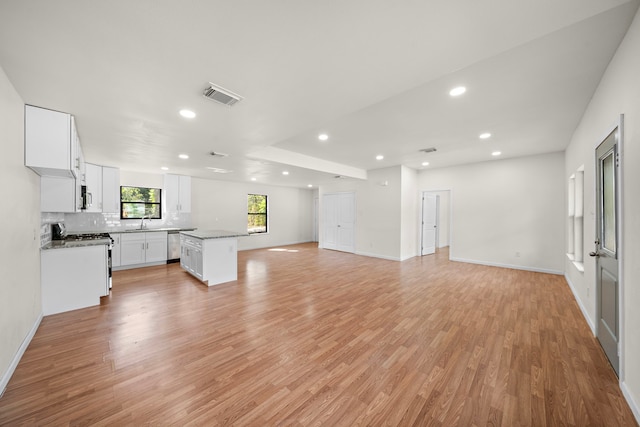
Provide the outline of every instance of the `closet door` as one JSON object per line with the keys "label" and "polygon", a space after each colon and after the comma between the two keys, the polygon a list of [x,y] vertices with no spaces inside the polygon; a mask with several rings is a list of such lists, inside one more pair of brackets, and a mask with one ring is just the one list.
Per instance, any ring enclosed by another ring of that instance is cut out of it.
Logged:
{"label": "closet door", "polygon": [[337,209],[338,195],[334,194],[324,194],[322,202],[322,211],[323,209],[322,222],[323,237],[322,248],[328,249],[337,250]]}
{"label": "closet door", "polygon": [[337,236],[337,250],[346,252],[355,253],[355,193],[342,193],[338,195],[338,213]]}
{"label": "closet door", "polygon": [[330,249],[353,253],[355,252],[355,193],[333,193],[323,195],[322,204],[322,222],[323,238],[322,247],[326,249]]}

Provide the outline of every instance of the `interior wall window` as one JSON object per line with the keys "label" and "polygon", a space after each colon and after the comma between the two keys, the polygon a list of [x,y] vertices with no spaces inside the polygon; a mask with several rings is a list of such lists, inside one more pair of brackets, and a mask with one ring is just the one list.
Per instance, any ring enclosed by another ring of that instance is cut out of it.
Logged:
{"label": "interior wall window", "polygon": [[584,251],[584,166],[582,166],[569,178],[568,197],[568,229],[567,255],[579,271],[584,271],[583,261]]}
{"label": "interior wall window", "polygon": [[247,230],[249,234],[267,233],[268,229],[268,212],[267,197],[266,195],[248,194],[248,207]]}
{"label": "interior wall window", "polygon": [[155,219],[161,219],[161,189],[143,187],[121,186],[120,189],[121,215],[121,219],[140,219],[144,218]]}

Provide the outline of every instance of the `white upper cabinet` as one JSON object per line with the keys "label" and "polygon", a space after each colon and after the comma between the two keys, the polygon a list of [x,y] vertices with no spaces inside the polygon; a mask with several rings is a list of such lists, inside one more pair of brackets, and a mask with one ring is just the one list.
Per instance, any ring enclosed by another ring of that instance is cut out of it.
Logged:
{"label": "white upper cabinet", "polygon": [[166,210],[166,212],[177,213],[191,213],[191,177],[182,175],[164,174],[164,195]]}
{"label": "white upper cabinet", "polygon": [[80,166],[78,145],[79,141],[72,116],[69,114],[32,106],[26,104],[25,109],[25,165],[29,167],[42,176],[64,177],[75,178],[79,172]]}
{"label": "white upper cabinet", "polygon": [[69,213],[80,212],[81,202],[81,197],[79,191],[76,187],[77,180],[73,178],[43,176],[41,179],[41,212],[48,212]]}
{"label": "white upper cabinet", "polygon": [[102,212],[102,167],[94,164],[87,163],[85,164],[86,176],[86,212]]}
{"label": "white upper cabinet", "polygon": [[120,180],[119,169],[116,168],[103,166],[102,169],[102,213],[120,213]]}

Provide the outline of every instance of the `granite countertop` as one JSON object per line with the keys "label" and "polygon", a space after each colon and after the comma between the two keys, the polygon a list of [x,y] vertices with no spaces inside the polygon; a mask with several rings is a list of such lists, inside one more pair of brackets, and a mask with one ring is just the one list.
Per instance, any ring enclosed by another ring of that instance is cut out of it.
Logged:
{"label": "granite countertop", "polygon": [[111,244],[111,239],[104,238],[106,239],[97,239],[78,241],[74,241],[54,240],[48,243],[41,248],[43,250],[58,249],[73,248],[93,246],[102,245],[107,245]]}
{"label": "granite countertop", "polygon": [[179,234],[200,239],[208,239],[227,238],[244,236],[248,236],[248,233],[244,232],[240,232],[224,230],[197,230],[193,231],[183,231]]}

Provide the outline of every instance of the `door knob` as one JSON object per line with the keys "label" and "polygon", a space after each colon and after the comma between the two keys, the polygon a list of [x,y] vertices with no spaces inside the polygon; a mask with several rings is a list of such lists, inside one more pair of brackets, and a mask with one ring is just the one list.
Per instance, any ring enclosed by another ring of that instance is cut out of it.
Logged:
{"label": "door knob", "polygon": [[588,254],[592,257],[600,257],[600,253],[596,252],[591,252]]}

